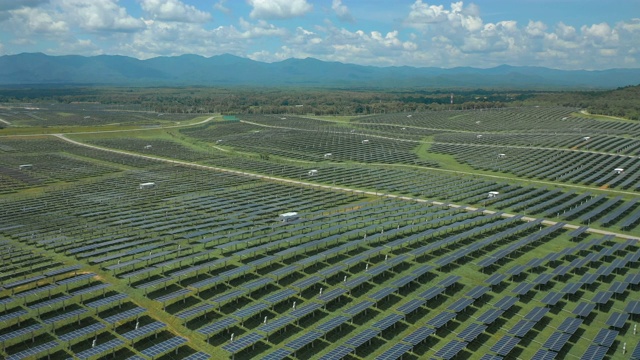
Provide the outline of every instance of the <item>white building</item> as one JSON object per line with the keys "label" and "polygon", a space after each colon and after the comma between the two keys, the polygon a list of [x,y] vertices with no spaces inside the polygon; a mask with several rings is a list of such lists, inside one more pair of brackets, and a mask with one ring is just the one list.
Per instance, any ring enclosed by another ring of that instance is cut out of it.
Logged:
{"label": "white building", "polygon": [[309,170],[308,175],[310,176],[314,176],[318,174],[318,170],[312,169],[314,170]]}
{"label": "white building", "polygon": [[328,158],[332,157],[332,153],[326,153],[325,155],[324,153],[324,158]]}
{"label": "white building", "polygon": [[145,183],[141,183],[139,186],[139,189],[150,189],[155,187],[157,185],[153,182],[149,182]]}
{"label": "white building", "polygon": [[299,219],[299,214],[296,212],[289,212],[278,215],[279,220],[283,222],[288,222],[293,221]]}
{"label": "white building", "polygon": [[624,169],[622,168],[618,168],[614,169],[614,171],[616,174],[620,174],[624,172]]}
{"label": "white building", "polygon": [[368,144],[369,142],[369,140],[365,139],[366,140],[362,140],[362,144]]}
{"label": "white building", "polygon": [[497,155],[498,158],[502,158],[506,157],[506,154],[502,153],[501,153]]}
{"label": "white building", "polygon": [[499,192],[495,191],[491,191],[489,192],[487,197],[490,198],[494,198],[498,196],[499,194]]}
{"label": "white building", "polygon": [[19,165],[19,170],[25,170],[32,169],[33,167],[33,165],[31,164],[22,164],[24,165]]}
{"label": "white building", "polygon": [[151,149],[152,147],[152,145],[148,144],[150,145],[147,145],[143,148],[146,149]]}

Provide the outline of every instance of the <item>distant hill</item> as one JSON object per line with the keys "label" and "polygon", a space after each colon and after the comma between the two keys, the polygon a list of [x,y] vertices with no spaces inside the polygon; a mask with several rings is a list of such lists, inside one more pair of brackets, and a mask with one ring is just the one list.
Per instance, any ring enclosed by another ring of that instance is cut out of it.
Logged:
{"label": "distant hill", "polygon": [[446,69],[430,67],[377,67],[321,61],[313,58],[291,59],[273,63],[265,63],[226,54],[207,58],[196,55],[186,55],[171,57],[160,57],[143,60],[122,56],[103,55],[91,57],[75,56],[51,56],[40,53],[22,53],[24,54],[0,56],[0,85],[30,85],[35,84],[68,85],[180,86],[187,85],[220,86],[293,86],[395,88],[404,87],[439,88],[581,89],[609,89],[624,86],[640,84],[640,69],[614,69],[598,71],[579,70],[575,71],[558,70],[540,67],[518,67],[505,65],[486,69],[463,67]]}

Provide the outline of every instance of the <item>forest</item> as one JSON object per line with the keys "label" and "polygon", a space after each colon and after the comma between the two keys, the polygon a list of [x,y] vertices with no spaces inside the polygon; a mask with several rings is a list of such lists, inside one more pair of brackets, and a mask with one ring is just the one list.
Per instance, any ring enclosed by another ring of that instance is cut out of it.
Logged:
{"label": "forest", "polygon": [[266,88],[251,88],[239,87],[223,88],[201,87],[124,88],[112,87],[56,87],[0,88],[0,103],[40,103],[44,102],[71,103],[91,102],[116,105],[164,113],[272,114],[355,115],[442,110],[482,109],[538,105],[559,105],[586,109],[589,113],[620,117],[635,120],[640,120],[640,85],[605,91],[552,91],[469,89],[451,91],[408,89],[403,91],[384,89],[378,90],[360,89]]}

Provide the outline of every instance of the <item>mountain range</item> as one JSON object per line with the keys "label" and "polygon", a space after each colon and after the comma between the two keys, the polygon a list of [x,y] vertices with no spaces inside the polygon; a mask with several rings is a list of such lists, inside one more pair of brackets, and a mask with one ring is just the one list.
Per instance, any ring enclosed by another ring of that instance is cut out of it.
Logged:
{"label": "mountain range", "polygon": [[561,70],[542,67],[503,65],[491,68],[456,67],[452,68],[422,67],[378,67],[323,61],[312,58],[287,60],[271,63],[261,62],[228,54],[206,57],[195,55],[185,55],[169,57],[159,57],[142,60],[126,56],[106,55],[88,57],[75,55],[51,56],[40,53],[23,53],[21,54],[0,56],[0,85],[73,85],[138,86],[258,86],[279,87],[283,86],[393,88],[407,87],[416,88],[484,88],[527,89],[603,89],[640,84],[640,69],[614,69],[593,71],[583,70]]}

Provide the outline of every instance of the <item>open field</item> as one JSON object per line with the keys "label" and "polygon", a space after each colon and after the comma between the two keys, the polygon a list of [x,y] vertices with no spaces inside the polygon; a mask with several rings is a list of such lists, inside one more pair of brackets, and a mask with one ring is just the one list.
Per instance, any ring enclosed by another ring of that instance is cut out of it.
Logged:
{"label": "open field", "polygon": [[[137,109],[93,109],[90,115],[71,107],[0,113],[11,124],[0,132],[0,359],[82,359],[250,359],[640,359],[640,337],[635,326],[640,319],[640,177],[640,125],[631,121],[583,118],[575,108],[518,108],[484,111],[445,111],[315,119],[290,115],[217,117],[179,116],[157,122],[158,115]],[[54,137],[35,116],[43,118],[61,130]],[[112,123],[126,123],[128,131],[113,131]],[[297,215],[283,221],[281,214],[296,211]],[[28,136],[14,136],[19,125]]]}

